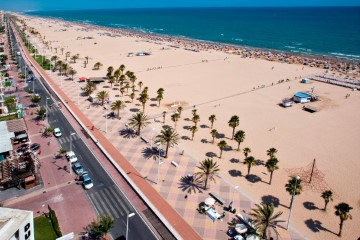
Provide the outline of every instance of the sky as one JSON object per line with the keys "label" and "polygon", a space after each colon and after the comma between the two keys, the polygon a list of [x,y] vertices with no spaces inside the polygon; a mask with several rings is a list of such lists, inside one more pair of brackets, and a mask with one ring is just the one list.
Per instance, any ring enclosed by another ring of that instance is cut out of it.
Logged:
{"label": "sky", "polygon": [[296,6],[360,6],[360,0],[227,0],[223,1],[217,0],[100,0],[102,1],[96,0],[0,0],[0,9],[10,11],[31,11],[54,10],[66,10],[89,9],[100,9],[123,8],[148,8],[171,7],[274,7],[283,6],[287,7]]}

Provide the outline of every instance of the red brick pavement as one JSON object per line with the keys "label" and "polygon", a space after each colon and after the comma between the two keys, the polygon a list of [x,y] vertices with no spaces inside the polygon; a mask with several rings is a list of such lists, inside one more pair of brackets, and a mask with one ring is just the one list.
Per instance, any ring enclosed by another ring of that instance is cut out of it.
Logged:
{"label": "red brick pavement", "polygon": [[117,164],[122,168],[141,191],[165,218],[183,239],[191,239],[195,240],[201,238],[192,228],[167,202],[137,171],[121,154],[98,129],[91,130],[93,125],[91,121],[87,118],[67,96],[46,73],[30,56],[30,54],[25,47],[17,32],[16,34],[19,42],[32,64],[36,68],[64,102],[66,105],[88,129],[84,129],[88,132],[90,130],[92,134],[108,153],[115,159]]}

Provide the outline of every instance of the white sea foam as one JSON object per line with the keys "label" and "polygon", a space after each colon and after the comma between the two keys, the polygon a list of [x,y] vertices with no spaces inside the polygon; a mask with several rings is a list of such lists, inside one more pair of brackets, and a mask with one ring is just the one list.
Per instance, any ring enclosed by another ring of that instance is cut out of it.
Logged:
{"label": "white sea foam", "polygon": [[295,49],[297,47],[291,46],[285,46],[285,48]]}

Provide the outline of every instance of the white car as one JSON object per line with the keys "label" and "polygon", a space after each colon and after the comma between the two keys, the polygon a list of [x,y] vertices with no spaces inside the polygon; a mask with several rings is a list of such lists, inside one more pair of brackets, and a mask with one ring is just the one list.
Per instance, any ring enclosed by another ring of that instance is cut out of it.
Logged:
{"label": "white car", "polygon": [[59,128],[55,128],[54,131],[55,138],[56,137],[61,137],[62,135],[62,134]]}
{"label": "white car", "polygon": [[67,152],[65,156],[66,156],[67,160],[72,163],[77,162],[78,160],[78,159],[74,152],[72,151],[68,151],[70,152]]}
{"label": "white car", "polygon": [[83,183],[82,184],[85,189],[91,189],[93,186],[93,182],[89,175],[88,176],[87,172],[84,172],[82,176],[81,177],[83,181]]}

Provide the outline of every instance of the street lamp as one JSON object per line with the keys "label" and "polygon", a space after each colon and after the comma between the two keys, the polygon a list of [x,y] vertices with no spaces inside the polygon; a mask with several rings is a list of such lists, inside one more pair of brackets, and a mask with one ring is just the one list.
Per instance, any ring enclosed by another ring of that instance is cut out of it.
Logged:
{"label": "street lamp", "polygon": [[153,136],[156,129],[154,128],[150,129],[152,130],[151,139],[151,148],[153,148]]}
{"label": "street lamp", "polygon": [[128,224],[129,218],[133,217],[134,215],[135,217],[135,213],[131,213],[127,215],[126,231],[126,240],[128,240]]}
{"label": "street lamp", "polygon": [[159,175],[160,171],[160,164],[164,163],[162,162],[161,161],[161,153],[162,149],[161,146],[161,142],[156,143],[158,144],[157,150],[159,154],[158,161],[158,171],[157,175],[158,173],[157,180],[157,184],[159,183],[160,177]]}
{"label": "street lamp", "polygon": [[[234,189],[233,192],[232,201],[230,205],[233,205],[232,204],[234,201],[234,194],[236,189],[240,188],[238,187],[240,186],[236,186],[234,187],[235,191]],[[231,206],[231,207],[232,207],[233,206]]]}
{"label": "street lamp", "polygon": [[46,98],[46,122],[48,122],[48,107],[47,100],[51,98],[47,97]]}
{"label": "street lamp", "polygon": [[300,180],[300,176],[296,176],[295,180],[295,184],[293,192],[290,206],[290,210],[288,218],[288,220],[286,229],[288,229],[289,228],[290,220],[292,209],[294,198],[295,192],[296,194],[297,184],[298,180]]}
{"label": "street lamp", "polygon": [[[74,132],[72,133],[70,133],[70,151],[72,151],[72,140],[71,136],[77,134]],[[69,158],[69,172],[71,175],[71,162]]]}

